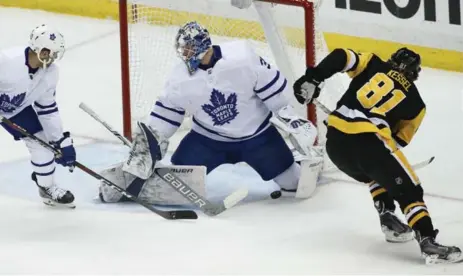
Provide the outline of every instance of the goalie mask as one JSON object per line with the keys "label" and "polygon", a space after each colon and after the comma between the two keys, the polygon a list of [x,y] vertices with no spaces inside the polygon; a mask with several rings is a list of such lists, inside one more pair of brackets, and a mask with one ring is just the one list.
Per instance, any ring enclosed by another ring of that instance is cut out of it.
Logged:
{"label": "goalie mask", "polygon": [[177,54],[185,63],[187,67],[190,74],[193,74],[198,68],[200,64],[202,59],[206,53],[208,49],[210,49],[212,45],[210,37],[209,32],[195,21],[187,23],[179,29],[176,37],[175,46]]}

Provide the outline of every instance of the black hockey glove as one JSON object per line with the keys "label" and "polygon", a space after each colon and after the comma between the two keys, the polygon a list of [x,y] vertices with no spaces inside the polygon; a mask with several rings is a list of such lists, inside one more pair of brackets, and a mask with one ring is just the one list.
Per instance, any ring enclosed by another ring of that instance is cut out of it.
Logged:
{"label": "black hockey glove", "polygon": [[315,69],[311,67],[308,67],[305,74],[297,80],[296,80],[293,86],[294,95],[300,104],[307,104],[311,103],[314,99],[318,97],[320,93],[322,81],[317,80],[314,73]]}

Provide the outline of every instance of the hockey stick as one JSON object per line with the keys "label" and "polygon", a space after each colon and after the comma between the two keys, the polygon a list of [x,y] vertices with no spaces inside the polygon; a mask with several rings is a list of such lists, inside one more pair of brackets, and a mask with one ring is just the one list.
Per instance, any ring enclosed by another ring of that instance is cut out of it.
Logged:
{"label": "hockey stick", "polygon": [[[75,166],[95,178],[103,182],[123,195],[153,212],[166,219],[172,220],[175,219],[198,219],[197,215],[194,211],[188,210],[182,210],[166,211],[160,210],[149,205],[140,200],[136,197],[126,191],[113,183],[94,171],[77,161],[75,161]],[[31,134],[25,129],[6,118],[0,115],[0,121],[5,124],[41,145],[42,146],[51,151],[58,157],[62,155],[61,151],[55,148],[51,145],[43,140],[32,134]]]}
{"label": "hockey stick", "polygon": [[[411,166],[413,170],[418,170],[425,167],[433,162],[435,158],[434,156],[433,156],[429,158],[413,165]],[[323,178],[328,181],[345,181],[345,179],[338,178],[334,177],[328,177],[324,176]],[[356,184],[365,184],[363,183],[357,182],[355,181]],[[370,184],[373,184],[377,182],[374,182]]]}
{"label": "hockey stick", "polygon": [[[200,208],[206,215],[215,216],[234,206],[244,199],[248,194],[248,190],[245,188],[241,188],[228,195],[224,200],[217,204],[209,201],[205,198],[195,191],[180,178],[169,170],[168,168],[155,168],[155,173],[173,188],[194,205]],[[84,103],[80,103],[79,107],[92,117],[120,140],[121,140],[124,145],[131,147],[132,145],[130,141],[124,137],[116,130],[101,118],[100,116]]]}

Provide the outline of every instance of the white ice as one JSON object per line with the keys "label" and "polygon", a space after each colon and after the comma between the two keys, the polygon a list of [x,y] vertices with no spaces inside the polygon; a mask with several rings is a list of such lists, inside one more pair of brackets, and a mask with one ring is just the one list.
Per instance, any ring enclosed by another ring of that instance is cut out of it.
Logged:
{"label": "white ice", "polygon": [[[306,201],[282,200],[260,200],[275,188],[274,183],[261,181],[255,173],[245,166],[222,166],[208,178],[208,194],[215,199],[221,198],[237,187],[248,186],[252,196],[246,202],[214,218],[202,215],[195,221],[167,221],[134,204],[104,205],[95,200],[98,182],[78,170],[71,174],[60,168],[58,174],[59,183],[75,192],[78,207],[74,210],[49,209],[40,202],[35,185],[30,179],[30,168],[26,150],[20,142],[14,142],[6,132],[0,132],[0,221],[0,273],[61,274],[322,274],[463,274],[463,264],[427,267],[421,260],[417,243],[389,244],[385,242],[379,227],[379,222],[367,188],[352,182],[333,182],[319,187],[315,196]],[[58,101],[65,125],[76,137],[78,159],[96,171],[124,158],[126,150],[100,126],[77,107],[84,100],[113,125],[121,129],[121,114],[118,27],[115,21],[99,20],[34,11],[0,8],[0,47],[26,45],[30,30],[38,24],[46,23],[55,25],[61,29],[70,48],[61,62],[61,77],[58,89]],[[418,83],[428,107],[428,114],[414,142],[405,150],[411,164],[436,155],[434,164],[419,171],[427,195],[426,200],[436,227],[440,229],[439,242],[463,246],[463,214],[463,186],[461,182],[463,127],[462,101],[463,75],[425,68]],[[102,141],[82,137],[99,137]]]}

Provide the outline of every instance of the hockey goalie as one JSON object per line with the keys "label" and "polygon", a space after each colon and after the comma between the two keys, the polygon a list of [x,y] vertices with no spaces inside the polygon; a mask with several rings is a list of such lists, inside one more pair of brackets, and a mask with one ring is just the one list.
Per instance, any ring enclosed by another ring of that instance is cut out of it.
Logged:
{"label": "hockey goalie", "polygon": [[[323,164],[323,157],[313,146],[317,133],[316,127],[309,121],[298,116],[289,103],[287,97],[292,94],[287,80],[279,70],[256,54],[252,46],[245,41],[234,41],[213,45],[208,30],[193,20],[180,27],[175,39],[177,54],[181,60],[173,69],[165,85],[164,90],[155,103],[146,123],[139,123],[140,132],[136,135],[130,158],[125,164],[120,164],[106,172],[107,177],[118,183],[122,181],[128,191],[135,194],[148,193],[139,187],[151,186],[165,186],[153,176],[154,163],[163,157],[167,140],[172,137],[182,123],[186,113],[192,115],[193,123],[191,130],[182,140],[171,157],[170,163],[198,170],[197,166],[204,166],[207,174],[222,164],[246,163],[265,181],[273,180],[281,189],[272,197],[278,197],[283,194],[300,198],[309,198],[315,189],[319,173]],[[294,149],[292,152],[280,132],[286,133]],[[110,198],[104,194],[113,192],[102,187],[102,197],[106,202]],[[189,178],[183,180],[191,185]],[[294,152],[300,157],[295,159]],[[143,184],[145,179],[150,185]],[[204,181],[201,188],[204,192]]]}

